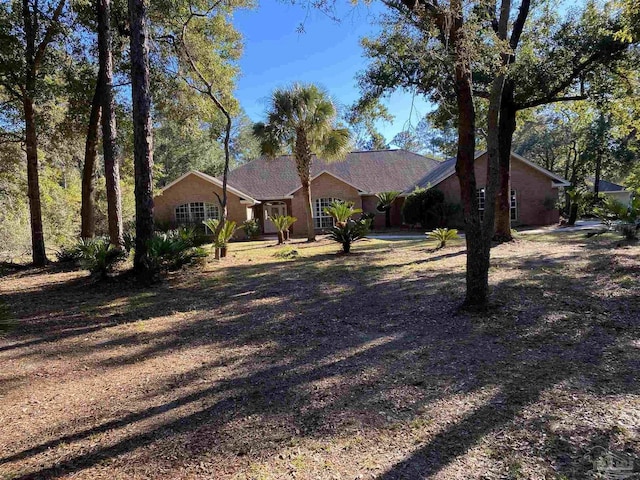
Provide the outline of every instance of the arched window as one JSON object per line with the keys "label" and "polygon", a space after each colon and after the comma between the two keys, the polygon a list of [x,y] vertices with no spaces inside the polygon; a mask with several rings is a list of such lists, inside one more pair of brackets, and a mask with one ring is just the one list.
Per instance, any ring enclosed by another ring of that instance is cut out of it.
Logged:
{"label": "arched window", "polygon": [[220,210],[218,206],[214,204],[201,202],[192,202],[180,205],[175,208],[175,220],[177,224],[184,225],[200,225],[204,220],[211,219],[220,219]]}
{"label": "arched window", "polygon": [[331,228],[334,224],[334,219],[330,215],[326,214],[324,210],[331,205],[331,203],[335,201],[340,201],[336,198],[319,198],[314,200],[314,208],[313,212],[314,222],[314,228],[316,229]]}

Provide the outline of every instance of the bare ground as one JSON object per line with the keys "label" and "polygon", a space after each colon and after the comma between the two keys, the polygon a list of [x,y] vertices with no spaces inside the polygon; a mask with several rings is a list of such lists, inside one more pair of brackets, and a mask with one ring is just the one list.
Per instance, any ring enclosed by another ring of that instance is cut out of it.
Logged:
{"label": "bare ground", "polygon": [[19,324],[0,346],[0,478],[343,479],[584,479],[592,467],[589,455],[596,446],[640,456],[640,246],[625,246],[610,237],[588,239],[577,235],[523,240],[494,248],[491,274],[494,308],[485,314],[470,314],[457,309],[464,292],[464,253],[460,244],[434,252],[423,241],[367,241],[356,245],[351,256],[335,255],[336,244],[292,245],[300,255],[291,259],[274,258],[277,249],[264,242],[231,245],[232,258],[174,274],[157,287],[145,288],[129,283],[92,284],[86,273],[53,268],[12,272],[0,279],[0,295]]}

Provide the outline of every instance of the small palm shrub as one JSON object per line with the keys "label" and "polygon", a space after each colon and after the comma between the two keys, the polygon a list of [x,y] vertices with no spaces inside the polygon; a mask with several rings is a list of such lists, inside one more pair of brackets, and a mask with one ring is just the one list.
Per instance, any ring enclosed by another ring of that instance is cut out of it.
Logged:
{"label": "small palm shrub", "polygon": [[613,228],[623,235],[628,240],[637,240],[640,228],[640,197],[635,197],[629,206],[626,205],[610,197],[604,197],[601,202],[601,205],[594,208],[594,212],[609,228]]}
{"label": "small palm shrub", "polygon": [[56,252],[56,257],[59,263],[75,263],[80,261],[82,257],[82,252],[80,248],[80,244],[77,244],[69,246],[63,247]]}
{"label": "small palm shrub", "polygon": [[330,206],[324,209],[325,214],[330,215],[334,220],[337,225],[345,223],[350,219],[352,215],[359,213],[363,213],[361,209],[355,208],[353,206],[353,202],[339,201],[339,200],[331,203]]}
{"label": "small palm shrub", "polygon": [[[226,256],[227,247],[237,228],[236,222],[227,220],[223,224],[216,238],[214,238],[215,256],[216,259]],[[209,219],[202,222],[215,234],[220,222],[220,220],[214,219]]]}
{"label": "small palm shrub", "polygon": [[78,246],[81,253],[80,262],[82,266],[102,279],[107,278],[108,275],[116,266],[127,258],[127,253],[121,248],[110,243],[108,238],[99,238],[87,239],[81,240]]}
{"label": "small palm shrub", "polygon": [[173,231],[156,234],[148,241],[148,259],[150,271],[156,274],[178,269],[186,265],[191,263],[196,259],[206,257],[207,253],[203,248],[194,246],[191,239],[183,237],[182,235]]}
{"label": "small palm shrub", "polygon": [[243,222],[240,228],[243,230],[248,240],[253,240],[257,239],[260,235],[260,222],[256,219],[250,219]]}
{"label": "small palm shrub", "polygon": [[369,231],[370,227],[371,221],[367,219],[362,219],[356,220],[348,219],[344,222],[338,223],[327,232],[330,238],[336,242],[341,243],[344,253],[350,253],[352,243],[361,239],[365,238]]}
{"label": "small palm shrub", "polygon": [[390,229],[391,225],[391,208],[393,203],[396,199],[401,193],[400,191],[379,192],[376,196],[378,200],[377,210],[385,213],[385,227]]}
{"label": "small palm shrub", "polygon": [[272,221],[278,232],[278,244],[282,244],[287,239],[288,235],[288,231],[291,226],[297,221],[296,217],[285,215],[280,215],[278,216],[268,218]]}
{"label": "small palm shrub", "polygon": [[428,238],[435,240],[439,243],[437,249],[444,248],[446,245],[447,241],[457,239],[458,237],[458,231],[455,229],[442,228],[438,228],[434,230],[427,233]]}

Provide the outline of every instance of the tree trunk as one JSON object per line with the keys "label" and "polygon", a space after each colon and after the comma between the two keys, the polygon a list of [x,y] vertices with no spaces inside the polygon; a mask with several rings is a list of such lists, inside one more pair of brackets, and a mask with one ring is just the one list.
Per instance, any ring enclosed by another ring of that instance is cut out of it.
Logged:
{"label": "tree trunk", "polygon": [[513,81],[508,79],[505,83],[502,95],[499,125],[499,147],[500,151],[499,166],[499,186],[496,198],[496,212],[494,240],[500,242],[506,242],[514,240],[511,233],[511,203],[510,172],[512,141],[516,126],[516,108],[514,104],[514,86]]}
{"label": "tree trunk", "polygon": [[385,210],[385,226],[388,230],[391,226],[391,205],[389,205]]}
{"label": "tree trunk", "polygon": [[295,154],[296,166],[301,182],[305,207],[307,232],[307,240],[310,242],[316,241],[312,204],[310,181],[310,171],[312,154],[307,139],[306,133],[303,128],[299,128],[296,133]]}
{"label": "tree trunk", "polygon": [[146,0],[129,0],[130,29],[131,33],[131,45],[130,49],[134,134],[134,165],[135,187],[136,223],[136,238],[134,262],[134,270],[140,274],[145,275],[149,273],[148,250],[148,243],[151,239],[153,234],[153,185],[152,181],[153,159],[151,108],[151,97],[149,85],[148,34]]}
{"label": "tree trunk", "polygon": [[456,50],[455,83],[457,102],[459,115],[458,122],[458,145],[456,169],[460,185],[465,225],[465,235],[467,250],[466,281],[466,293],[465,306],[485,306],[488,300],[489,243],[484,240],[478,207],[475,172],[475,111],[473,102],[471,69],[464,51],[464,42],[462,37],[462,18],[460,13],[458,18],[453,19],[454,45]]}
{"label": "tree trunk", "polygon": [[113,90],[113,73],[112,40],[110,21],[110,6],[111,0],[97,0],[98,47],[99,51],[99,79],[102,115],[103,149],[106,187],[108,219],[108,227],[110,243],[120,246],[124,245],[122,219],[121,194],[119,166],[119,151],[117,143],[117,129],[115,109],[115,100]]}
{"label": "tree trunk", "polygon": [[44,266],[47,261],[43,230],[39,181],[38,142],[36,124],[36,118],[34,101],[36,88],[36,77],[37,71],[35,46],[37,34],[37,11],[31,11],[29,0],[23,0],[23,7],[22,11],[26,44],[25,49],[25,89],[22,100],[24,112],[25,128],[25,144],[27,163],[27,178],[32,244],[32,258],[34,266]]}
{"label": "tree trunk", "polygon": [[100,101],[100,80],[98,79],[92,101],[86,140],[82,178],[81,225],[81,238],[86,239],[95,237],[95,174],[98,152],[98,141],[101,112]]}
{"label": "tree trunk", "polygon": [[32,242],[32,258],[34,266],[44,266],[47,262],[43,230],[39,180],[39,169],[38,162],[36,122],[33,101],[29,98],[25,96],[23,103],[24,108],[25,120],[27,168],[28,192]]}

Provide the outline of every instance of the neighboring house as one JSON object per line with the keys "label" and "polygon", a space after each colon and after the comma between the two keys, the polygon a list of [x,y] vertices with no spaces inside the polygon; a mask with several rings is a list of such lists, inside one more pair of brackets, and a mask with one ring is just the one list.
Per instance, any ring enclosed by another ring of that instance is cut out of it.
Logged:
{"label": "neighboring house", "polygon": [[[630,205],[632,197],[632,192],[623,186],[604,180],[599,180],[599,194],[610,197],[618,201],[627,206]],[[588,187],[590,187],[591,191],[595,191],[594,180],[595,179],[591,178],[587,180]]]}
{"label": "neighboring house", "polygon": [[[460,189],[455,170],[455,159],[442,162],[402,150],[351,152],[343,161],[329,163],[314,156],[311,172],[311,188],[314,223],[318,233],[332,225],[332,219],[324,213],[324,208],[336,199],[353,202],[356,207],[375,214],[374,227],[384,227],[385,213],[377,210],[377,193],[394,190],[402,192],[392,207],[392,226],[402,226],[401,208],[405,197],[417,187],[435,187],[443,191],[447,202],[460,204]],[[282,156],[274,159],[262,157],[241,166],[229,173],[228,181],[229,187],[228,212],[230,218],[239,224],[249,218],[259,218],[264,233],[275,233],[275,228],[269,218],[276,215],[291,215],[300,219],[292,226],[292,233],[297,236],[306,235],[304,199],[292,156]],[[513,153],[512,158],[512,220],[519,225],[544,225],[559,222],[559,213],[555,205],[559,196],[559,188],[570,185],[565,180]],[[204,218],[219,218],[218,200],[214,192],[221,193],[221,180],[193,170],[165,187],[155,199],[155,217],[158,222],[171,224],[200,224]],[[476,173],[480,209],[484,208],[484,180],[486,176],[486,153],[476,156]],[[462,219],[452,219],[452,225],[460,226]]]}

